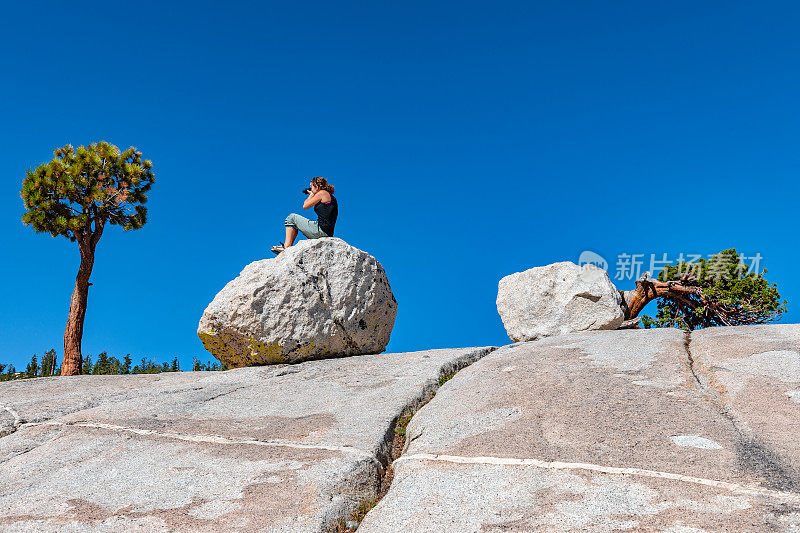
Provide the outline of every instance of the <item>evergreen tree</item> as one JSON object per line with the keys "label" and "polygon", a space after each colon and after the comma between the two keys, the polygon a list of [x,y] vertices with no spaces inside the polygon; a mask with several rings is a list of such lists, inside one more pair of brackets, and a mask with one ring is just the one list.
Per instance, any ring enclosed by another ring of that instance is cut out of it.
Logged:
{"label": "evergreen tree", "polygon": [[42,358],[41,373],[42,376],[51,376],[55,374],[56,366],[56,353],[55,349],[51,349],[45,353]]}
{"label": "evergreen tree", "polygon": [[175,357],[172,362],[171,366],[170,371],[175,372],[176,372],[180,371],[180,367],[179,362],[177,357]]}
{"label": "evergreen tree", "polygon": [[110,374],[111,370],[110,361],[108,356],[107,351],[103,351],[98,355],[98,359],[92,369],[91,373],[97,375],[106,374]]}
{"label": "evergreen tree", "polygon": [[26,377],[30,378],[37,377],[39,373],[40,368],[38,364],[37,356],[38,355],[34,354],[31,359],[27,366],[26,371]]}
{"label": "evergreen tree", "polygon": [[140,364],[134,367],[133,372],[135,374],[151,374],[160,373],[167,370],[164,369],[167,368],[168,370],[169,364],[166,363],[163,365],[156,363],[153,358],[148,359],[143,357],[141,360]]}
{"label": "evergreen tree", "polygon": [[[90,374],[93,368],[91,356],[87,355],[82,361],[82,365],[83,365],[82,369],[80,373],[85,374]],[[64,375],[66,374],[61,374]]]}
{"label": "evergreen tree", "polygon": [[203,370],[202,365],[195,355],[193,361],[192,371],[199,371]]}
{"label": "evergreen tree", "polygon": [[75,375],[92,368],[82,363],[81,344],[91,276],[97,244],[107,224],[119,225],[126,231],[139,229],[146,223],[147,211],[143,204],[147,202],[147,194],[155,180],[151,162],[142,158],[142,154],[132,147],[122,152],[115,145],[103,141],[74,149],[71,145],[56,149],[52,160],[26,172],[20,193],[26,209],[21,220],[38,232],[50,233],[54,237],[61,235],[79,244],[80,263],[72,296],[64,338],[64,356],[61,369],[63,375]]}
{"label": "evergreen tree", "polygon": [[109,370],[108,374],[117,375],[121,373],[122,366],[120,362],[117,358],[113,356],[109,358]]}
{"label": "evergreen tree", "polygon": [[0,382],[5,381],[12,379],[11,376],[10,369],[10,365],[2,364],[0,364]]}
{"label": "evergreen tree", "polygon": [[132,358],[131,360],[130,354],[126,354],[123,359],[123,365],[122,363],[121,373],[126,375],[131,373],[132,367],[131,369],[132,362]]}
{"label": "evergreen tree", "polygon": [[647,272],[637,281],[635,290],[622,292],[626,319],[635,319],[650,301],[657,299],[658,312],[655,318],[647,316],[642,317],[642,326],[647,327],[677,327],[689,330],[711,326],[759,324],[774,321],[786,312],[786,300],[781,301],[776,284],[770,285],[764,277],[766,269],[759,273],[750,272],[734,248],[719,252],[709,259],[701,259],[697,262],[668,265],[660,272],[657,279],[652,279]]}

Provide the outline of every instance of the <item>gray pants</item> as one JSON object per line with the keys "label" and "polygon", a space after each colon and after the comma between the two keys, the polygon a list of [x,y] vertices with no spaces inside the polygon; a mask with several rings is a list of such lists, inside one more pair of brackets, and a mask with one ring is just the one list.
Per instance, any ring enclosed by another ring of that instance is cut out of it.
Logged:
{"label": "gray pants", "polygon": [[318,221],[314,221],[292,212],[285,220],[285,226],[295,228],[306,237],[309,239],[316,239],[325,237],[329,237],[319,227]]}

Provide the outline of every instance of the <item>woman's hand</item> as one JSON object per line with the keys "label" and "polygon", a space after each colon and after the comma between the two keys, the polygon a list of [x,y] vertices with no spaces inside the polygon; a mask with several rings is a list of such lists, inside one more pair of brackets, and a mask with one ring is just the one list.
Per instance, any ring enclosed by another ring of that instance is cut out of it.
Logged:
{"label": "woman's hand", "polygon": [[330,194],[326,191],[321,189],[312,182],[310,184],[310,190],[308,198],[304,201],[303,205],[303,209],[308,209],[320,202],[331,202]]}
{"label": "woman's hand", "polygon": [[325,201],[325,197],[326,191],[322,191],[318,189],[316,192],[312,191],[304,202],[303,205],[303,209],[308,209],[312,207],[321,201]]}

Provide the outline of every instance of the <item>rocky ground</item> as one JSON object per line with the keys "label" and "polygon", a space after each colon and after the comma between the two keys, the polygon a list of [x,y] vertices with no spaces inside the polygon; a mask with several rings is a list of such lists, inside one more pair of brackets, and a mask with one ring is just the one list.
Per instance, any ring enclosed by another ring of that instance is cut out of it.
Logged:
{"label": "rocky ground", "polygon": [[677,330],[631,330],[576,333],[492,349],[462,349],[365,356],[209,373],[45,378],[0,384],[0,473],[0,530],[334,531],[356,515],[360,505],[375,499],[389,459],[395,425],[403,412],[421,404],[453,370],[464,366],[409,421],[402,453],[394,462],[390,490],[359,524],[358,532],[609,531],[800,531],[800,325],[775,325],[709,329],[688,334]]}
{"label": "rocky ground", "polygon": [[394,435],[393,426],[403,412],[425,400],[438,386],[438,379],[488,353],[491,349],[454,349],[312,361],[300,364],[238,369],[224,372],[192,372],[134,376],[83,376],[68,378],[41,378],[0,384],[0,456],[0,530],[17,531],[134,531],[328,531],[356,513],[360,504],[376,498]]}

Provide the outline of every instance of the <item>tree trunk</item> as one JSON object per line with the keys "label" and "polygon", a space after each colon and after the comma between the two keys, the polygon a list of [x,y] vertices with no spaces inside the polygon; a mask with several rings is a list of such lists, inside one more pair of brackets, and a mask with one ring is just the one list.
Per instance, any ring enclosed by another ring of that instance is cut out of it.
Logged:
{"label": "tree trunk", "polygon": [[[657,298],[662,298],[669,301],[683,318],[683,324],[689,329],[719,325],[727,326],[749,324],[761,324],[769,322],[779,317],[781,313],[779,310],[771,313],[765,313],[752,304],[748,299],[741,299],[736,303],[727,303],[723,300],[707,295],[697,281],[689,272],[680,279],[666,282],[651,278],[649,272],[645,272],[636,282],[636,289],[629,291],[619,291],[623,301],[622,306],[624,313],[623,327],[632,323],[648,303]],[[699,308],[702,312],[698,313]]]}
{"label": "tree trunk", "polygon": [[81,345],[84,321],[87,306],[89,285],[91,285],[89,281],[92,271],[94,260],[96,240],[90,235],[79,240],[79,245],[81,260],[71,300],[68,318],[64,336],[64,355],[61,370],[61,376],[80,375],[82,368],[82,360]]}
{"label": "tree trunk", "polygon": [[635,289],[628,291],[619,291],[623,301],[624,320],[631,320],[637,317],[647,304],[658,297],[657,289],[654,283],[662,283],[657,280],[651,280],[649,272],[645,272],[636,282]]}
{"label": "tree trunk", "polygon": [[665,282],[650,278],[650,272],[645,272],[636,282],[636,289],[629,291],[619,291],[623,301],[623,308],[626,321],[635,319],[648,303],[657,298],[665,297],[691,307],[695,306],[691,301],[690,296],[698,294],[699,288],[684,285],[677,281]]}

